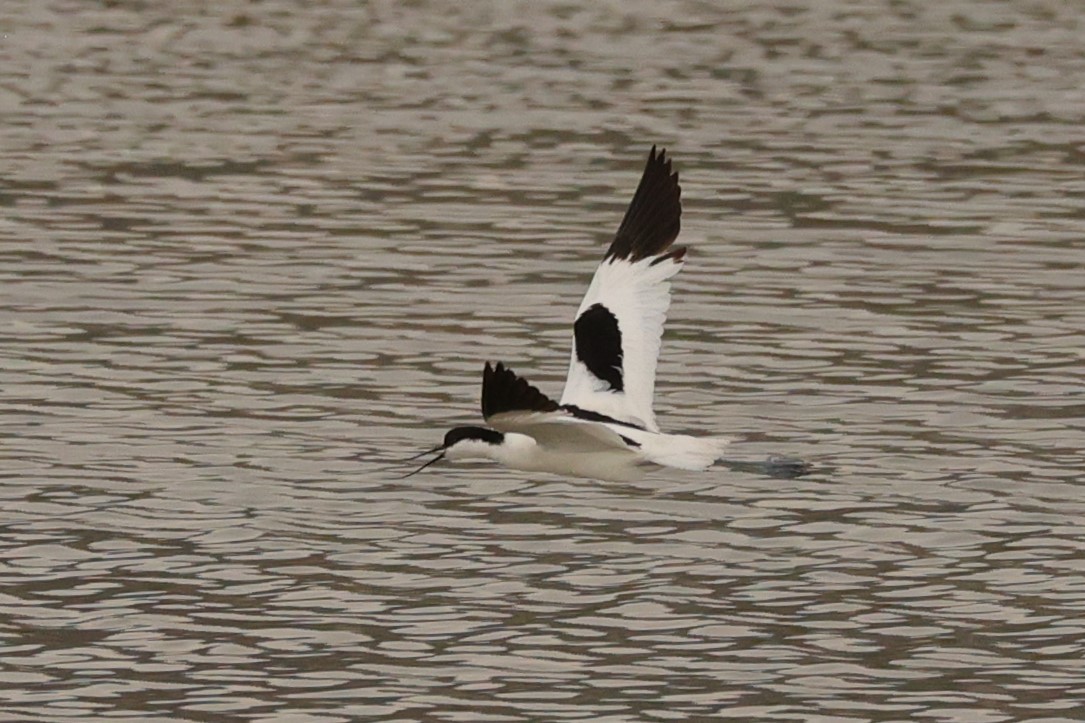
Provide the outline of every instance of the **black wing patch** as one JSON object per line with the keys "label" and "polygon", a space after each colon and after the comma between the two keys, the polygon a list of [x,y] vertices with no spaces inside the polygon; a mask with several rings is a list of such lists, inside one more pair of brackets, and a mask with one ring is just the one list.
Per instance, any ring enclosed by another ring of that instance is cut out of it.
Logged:
{"label": "black wing patch", "polygon": [[[680,229],[681,203],[677,172],[672,172],[670,160],[665,158],[666,150],[660,150],[658,155],[653,145],[640,182],[615,237],[606,254],[605,260],[621,259],[633,262],[662,254],[668,249],[678,236]],[[667,254],[684,253],[683,249]]]}
{"label": "black wing patch", "polygon": [[499,362],[493,368],[488,361],[484,366],[481,404],[483,417],[487,419],[494,415],[514,411],[532,411],[547,412],[559,410],[559,405],[532,385]]}
{"label": "black wing patch", "polygon": [[595,377],[608,383],[612,391],[624,391],[622,339],[617,319],[605,306],[597,303],[585,310],[576,320],[574,324],[575,348],[577,357]]}

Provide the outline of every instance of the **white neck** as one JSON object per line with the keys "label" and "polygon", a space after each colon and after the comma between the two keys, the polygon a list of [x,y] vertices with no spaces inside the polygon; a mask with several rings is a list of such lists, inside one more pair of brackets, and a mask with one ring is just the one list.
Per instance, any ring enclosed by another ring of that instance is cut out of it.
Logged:
{"label": "white neck", "polygon": [[528,470],[537,468],[538,446],[535,440],[531,436],[515,433],[505,433],[502,445],[491,445],[492,454],[490,458],[508,467]]}

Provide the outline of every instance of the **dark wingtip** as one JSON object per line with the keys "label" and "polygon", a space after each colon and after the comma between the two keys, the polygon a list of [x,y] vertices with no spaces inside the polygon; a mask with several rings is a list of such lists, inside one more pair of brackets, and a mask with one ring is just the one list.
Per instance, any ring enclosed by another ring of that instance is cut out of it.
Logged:
{"label": "dark wingtip", "polygon": [[688,247],[681,246],[673,248],[665,254],[658,256],[651,261],[651,266],[654,266],[665,261],[671,261],[674,263],[683,263],[688,251]]}
{"label": "dark wingtip", "polygon": [[604,259],[626,259],[632,262],[659,255],[666,251],[678,236],[680,229],[681,203],[681,188],[678,182],[678,173],[672,170],[671,161],[666,156],[666,149],[659,149],[653,144],[640,181],[616,235]]}
{"label": "dark wingtip", "polygon": [[484,366],[481,404],[483,417],[487,419],[496,414],[513,411],[554,411],[558,409],[558,404],[549,398],[539,390],[499,362],[492,366],[487,361]]}

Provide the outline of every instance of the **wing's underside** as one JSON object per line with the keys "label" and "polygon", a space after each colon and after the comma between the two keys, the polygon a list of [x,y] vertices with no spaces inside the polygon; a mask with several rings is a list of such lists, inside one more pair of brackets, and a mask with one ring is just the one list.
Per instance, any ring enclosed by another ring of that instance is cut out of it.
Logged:
{"label": "wing's underside", "polygon": [[671,248],[680,230],[681,205],[679,180],[663,150],[657,153],[654,145],[637,189],[615,237],[594,276],[576,316],[570,368],[561,404],[604,415],[614,420],[657,431],[652,406],[656,367],[663,327],[670,300],[669,278],[678,272],[686,254],[685,247]]}

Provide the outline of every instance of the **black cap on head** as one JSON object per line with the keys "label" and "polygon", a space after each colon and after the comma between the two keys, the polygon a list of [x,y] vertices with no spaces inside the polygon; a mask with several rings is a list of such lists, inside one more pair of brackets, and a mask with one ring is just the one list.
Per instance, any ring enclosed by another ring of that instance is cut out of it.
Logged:
{"label": "black cap on head", "polygon": [[466,439],[472,439],[485,442],[496,445],[501,444],[504,439],[504,434],[495,430],[482,427],[472,426],[466,426],[464,427],[456,427],[447,432],[444,438],[443,448],[447,449],[456,443]]}

